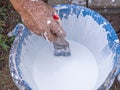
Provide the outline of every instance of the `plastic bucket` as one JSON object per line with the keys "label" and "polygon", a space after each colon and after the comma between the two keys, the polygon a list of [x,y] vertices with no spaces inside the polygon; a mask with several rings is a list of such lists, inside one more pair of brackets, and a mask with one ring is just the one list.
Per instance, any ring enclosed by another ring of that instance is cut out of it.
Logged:
{"label": "plastic bucket", "polygon": [[[45,46],[50,44],[42,38],[30,32],[24,25],[20,24],[16,25],[15,29],[9,35],[14,34],[16,37],[10,51],[9,62],[10,69],[11,75],[17,87],[21,90],[97,90],[108,90],[111,86],[115,78],[119,71],[120,46],[120,44],[117,35],[114,30],[113,28],[107,20],[100,15],[94,11],[84,7],[73,5],[59,5],[55,7],[58,11],[58,13],[62,21],[62,24],[64,29],[67,33],[67,35],[66,39],[69,40],[76,42],[81,44],[83,48],[87,48],[94,58],[95,59],[95,67],[91,65],[90,64],[94,63],[90,58],[88,54],[84,53],[84,50],[83,51],[80,49],[76,47],[81,53],[78,53],[74,52],[72,55],[75,53],[75,57],[71,59],[69,59],[66,57],[56,57],[54,58],[60,58],[56,60],[49,60],[49,56],[53,51],[52,47],[50,46]],[[89,60],[85,62],[85,60],[75,61],[79,56],[82,57],[86,57],[90,59]],[[93,79],[95,84],[91,84]],[[79,65],[83,66],[81,69]],[[91,67],[91,71],[89,70]],[[71,52],[72,54],[72,49]],[[70,58],[73,56],[69,57]],[[61,71],[63,70],[64,72]],[[80,76],[83,75],[82,77]]]}

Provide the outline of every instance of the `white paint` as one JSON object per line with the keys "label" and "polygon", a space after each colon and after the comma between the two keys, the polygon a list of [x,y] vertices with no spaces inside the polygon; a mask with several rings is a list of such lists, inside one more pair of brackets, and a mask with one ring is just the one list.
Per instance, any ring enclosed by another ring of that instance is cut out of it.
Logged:
{"label": "white paint", "polygon": [[[33,75],[34,81],[38,88],[38,90],[93,90],[94,86],[95,87],[97,80],[98,71],[97,69],[97,65],[96,61],[94,57],[88,49],[79,43],[71,41],[69,41],[72,55],[71,57],[57,57],[53,55],[53,49],[50,48],[53,48],[49,45],[45,45],[44,48],[39,51],[39,53],[37,53],[37,57],[35,57],[36,61],[33,66]],[[87,88],[86,86],[87,84]]]}
{"label": "white paint", "polygon": [[75,4],[85,5],[86,3],[86,1],[84,0],[72,0],[71,2]]}
{"label": "white paint", "polygon": [[91,5],[92,1],[92,0],[88,0],[88,1]]}
{"label": "white paint", "polygon": [[14,35],[14,31],[10,32],[6,35],[9,37],[15,36]]}
{"label": "white paint", "polygon": [[[92,16],[87,15],[84,17],[83,18],[82,14],[78,16],[80,17],[78,19],[77,16],[73,14],[74,15],[69,15],[69,18],[68,19],[64,19],[63,17],[62,21],[62,25],[64,29],[67,33],[67,37],[66,38],[70,40],[76,41],[81,43],[90,50],[95,57],[98,65],[98,70],[99,74],[98,79],[99,77],[97,84],[96,83],[96,88],[100,86],[105,80],[106,79],[108,74],[109,74],[113,67],[113,61],[114,55],[110,49],[108,45],[107,34],[109,32],[105,32],[105,28],[104,30],[103,26],[109,23],[102,22],[104,23],[100,25],[91,17]],[[106,48],[108,49],[106,51],[110,53],[110,54],[105,55],[107,54],[103,51],[105,47]]]}
{"label": "white paint", "polygon": [[51,22],[51,20],[48,20],[47,22],[48,26]]}
{"label": "white paint", "polygon": [[29,0],[32,1],[40,1],[38,0]]}
{"label": "white paint", "polygon": [[60,6],[60,8],[58,4],[58,7],[55,8],[58,10],[58,13],[60,9],[67,9],[69,7],[65,6]]}
{"label": "white paint", "polygon": [[44,31],[43,36],[47,42],[51,43],[48,39],[47,32],[45,32]]}
{"label": "white paint", "polygon": [[117,43],[120,43],[119,39],[114,41]]}
{"label": "white paint", "polygon": [[22,21],[23,23],[24,21],[23,17],[22,19],[21,17]]}
{"label": "white paint", "polygon": [[115,0],[112,0],[112,2],[115,2]]}
{"label": "white paint", "polygon": [[[62,19],[63,28],[67,33],[67,39],[70,40],[70,45],[72,56],[70,57],[62,57],[58,58],[53,56],[53,52],[54,50],[52,45],[47,42],[42,38],[35,35],[34,34],[28,37],[26,41],[26,45],[23,44],[23,46],[21,56],[21,67],[24,78],[33,89],[34,90],[51,90],[47,88],[52,88],[52,90],[87,90],[96,90],[105,80],[113,67],[113,61],[114,55],[112,51],[110,49],[108,45],[107,34],[109,32],[105,32],[103,26],[107,24],[105,22],[99,26],[95,20],[90,16],[83,17],[81,13],[81,15],[78,19],[73,13],[73,15],[69,15],[69,17],[66,21],[66,19]],[[85,59],[83,60],[77,60],[79,59]],[[46,88],[44,89],[39,89],[41,88]],[[55,88],[60,87],[59,89]],[[69,81],[67,80],[71,80],[71,82]],[[83,72],[78,72],[81,71]]]}
{"label": "white paint", "polygon": [[120,73],[117,78],[117,79],[120,84]]}

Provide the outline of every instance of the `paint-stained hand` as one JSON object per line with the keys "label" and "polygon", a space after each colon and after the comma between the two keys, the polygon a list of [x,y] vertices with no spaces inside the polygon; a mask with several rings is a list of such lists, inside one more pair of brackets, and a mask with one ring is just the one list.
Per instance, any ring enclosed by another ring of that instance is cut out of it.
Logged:
{"label": "paint-stained hand", "polygon": [[10,0],[15,9],[16,9],[21,16],[22,19],[24,24],[29,28],[29,30],[33,32],[38,35],[43,36],[51,42],[53,42],[59,37],[63,37],[63,39],[66,35],[66,34],[63,30],[61,26],[60,19],[56,12],[57,11],[50,6],[42,1],[36,0]]}

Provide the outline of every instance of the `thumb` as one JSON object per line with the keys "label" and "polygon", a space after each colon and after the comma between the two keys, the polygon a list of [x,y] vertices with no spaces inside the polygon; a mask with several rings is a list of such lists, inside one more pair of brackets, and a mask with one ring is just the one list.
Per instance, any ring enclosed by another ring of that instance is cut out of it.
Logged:
{"label": "thumb", "polygon": [[58,22],[54,21],[50,24],[50,29],[54,35],[55,34],[57,37],[65,37],[66,35],[66,34],[62,27]]}

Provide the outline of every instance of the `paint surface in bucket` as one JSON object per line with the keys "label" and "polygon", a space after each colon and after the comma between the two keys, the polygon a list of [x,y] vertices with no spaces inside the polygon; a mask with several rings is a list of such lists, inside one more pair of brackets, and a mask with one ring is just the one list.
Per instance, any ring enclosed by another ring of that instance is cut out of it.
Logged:
{"label": "paint surface in bucket", "polygon": [[92,90],[94,89],[97,82],[98,74],[97,64],[95,59],[91,52],[84,46],[81,44],[73,41],[69,41],[71,50],[71,56],[69,57],[57,57],[53,55],[53,49],[51,45],[49,44],[45,45],[44,48],[43,48],[36,53],[37,54],[35,58],[36,62],[34,63],[33,74],[33,78],[34,82],[39,90]]}
{"label": "paint surface in bucket", "polygon": [[[107,36],[105,35],[107,34],[104,30],[103,25],[98,25],[91,16],[85,16],[87,17],[80,16],[78,20],[75,15],[71,16],[68,16],[71,17],[66,20],[67,19],[63,19],[64,27],[67,33],[67,39],[70,40],[70,45],[72,56],[68,58],[69,57],[60,57],[58,58],[54,57],[53,53],[54,49],[52,45],[51,45],[43,39],[33,34],[26,39],[25,39],[23,44],[21,56],[21,69],[24,78],[33,90],[95,90],[99,88],[101,84],[103,84],[113,67],[113,58],[114,56],[112,52],[108,46],[106,50],[105,46],[108,44]],[[104,51],[104,47],[105,49],[105,50],[109,52],[108,56]],[[80,24],[73,24],[76,22],[77,23],[82,23]],[[92,22],[86,24],[87,21]],[[69,27],[73,25],[76,25],[73,27]],[[96,58],[91,58],[91,56]],[[95,73],[97,74],[95,78]],[[75,22],[74,21],[70,20],[75,20]],[[75,28],[77,29],[72,29]]]}

